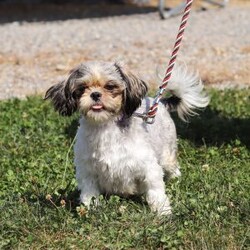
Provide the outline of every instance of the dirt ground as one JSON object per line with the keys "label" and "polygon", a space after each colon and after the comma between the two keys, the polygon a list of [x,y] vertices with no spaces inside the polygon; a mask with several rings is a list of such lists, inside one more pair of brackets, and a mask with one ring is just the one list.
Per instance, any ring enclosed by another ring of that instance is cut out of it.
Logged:
{"label": "dirt ground", "polygon": [[[15,97],[24,97],[31,94],[43,94],[49,86],[58,82],[74,66],[87,60],[122,61],[134,72],[139,74],[143,79],[154,87],[156,83],[156,70],[158,66],[166,67],[174,42],[180,21],[180,15],[166,20],[160,20],[159,15],[154,3],[145,6],[125,5],[112,5],[102,4],[97,6],[80,4],[70,4],[16,5],[10,4],[0,5],[0,99]],[[200,4],[194,6],[185,34],[178,59],[192,69],[197,70],[206,85],[220,87],[250,87],[250,1],[242,0],[241,2],[233,1],[225,8],[219,8],[208,5],[206,11],[200,11]]]}

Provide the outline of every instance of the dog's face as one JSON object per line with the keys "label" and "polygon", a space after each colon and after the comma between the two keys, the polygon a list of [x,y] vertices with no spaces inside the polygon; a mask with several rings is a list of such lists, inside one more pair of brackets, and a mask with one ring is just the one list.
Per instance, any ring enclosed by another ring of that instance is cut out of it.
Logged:
{"label": "dog's face", "polygon": [[128,117],[132,115],[135,110],[139,107],[147,91],[147,87],[144,82],[129,72],[125,71],[118,63],[92,62],[81,64],[70,72],[68,77],[60,83],[51,87],[46,94],[45,99],[51,98],[56,110],[63,115],[70,115],[78,109],[84,115],[87,120],[100,123],[111,119],[118,116],[124,115]]}

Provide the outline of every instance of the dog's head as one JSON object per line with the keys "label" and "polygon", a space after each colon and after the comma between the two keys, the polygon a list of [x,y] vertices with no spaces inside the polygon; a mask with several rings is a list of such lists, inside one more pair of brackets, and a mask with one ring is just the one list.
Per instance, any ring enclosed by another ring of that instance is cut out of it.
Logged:
{"label": "dog's head", "polygon": [[107,121],[115,117],[123,115],[129,118],[140,105],[142,100],[146,94],[147,88],[145,82],[126,70],[120,65],[117,63],[93,62],[90,62],[82,64],[71,70],[67,78],[58,84],[53,86],[46,91],[45,99],[51,98],[55,108],[61,115],[69,116],[78,109],[84,115],[86,119],[97,122],[102,122]]}

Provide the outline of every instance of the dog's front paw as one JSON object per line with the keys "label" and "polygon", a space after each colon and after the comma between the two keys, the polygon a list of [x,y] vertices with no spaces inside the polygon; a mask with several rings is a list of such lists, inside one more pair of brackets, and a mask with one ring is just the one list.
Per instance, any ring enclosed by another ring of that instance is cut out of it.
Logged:
{"label": "dog's front paw", "polygon": [[172,210],[170,205],[168,204],[163,204],[162,207],[158,208],[157,210],[157,214],[160,216],[170,216],[172,214]]}
{"label": "dog's front paw", "polygon": [[89,209],[93,207],[97,207],[99,204],[99,200],[98,198],[94,196],[84,195],[81,194],[80,197],[80,203],[81,203]]}
{"label": "dog's front paw", "polygon": [[172,170],[171,169],[170,176],[171,179],[180,177],[181,176],[181,172],[179,168],[176,168]]}
{"label": "dog's front paw", "polygon": [[165,193],[162,192],[152,191],[153,190],[149,191],[146,198],[151,210],[151,211],[156,212],[159,216],[163,215],[165,216],[170,215],[172,214],[171,210],[171,206],[168,198]]}

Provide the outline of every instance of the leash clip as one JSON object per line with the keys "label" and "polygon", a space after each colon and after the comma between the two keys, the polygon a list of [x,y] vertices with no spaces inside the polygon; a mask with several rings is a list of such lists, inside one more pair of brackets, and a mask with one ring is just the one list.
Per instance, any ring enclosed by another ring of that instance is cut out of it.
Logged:
{"label": "leash clip", "polygon": [[146,121],[144,122],[148,124],[153,124],[155,121],[155,117],[149,117],[145,115],[145,118],[142,120]]}
{"label": "leash clip", "polygon": [[145,123],[149,124],[153,124],[155,121],[155,117],[149,117],[147,113],[136,113],[138,112],[134,113],[134,117],[135,116],[142,119]]}

